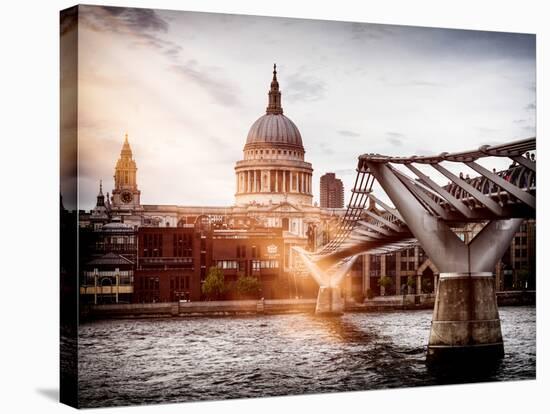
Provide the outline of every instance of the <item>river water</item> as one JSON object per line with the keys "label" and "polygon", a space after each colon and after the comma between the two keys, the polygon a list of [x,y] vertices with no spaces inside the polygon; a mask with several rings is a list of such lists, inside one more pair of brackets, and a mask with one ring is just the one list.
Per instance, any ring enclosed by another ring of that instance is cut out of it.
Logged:
{"label": "river water", "polygon": [[111,320],[86,323],[80,326],[79,340],[80,406],[85,407],[158,403],[363,390],[467,382],[534,379],[536,374],[535,307],[502,307],[500,311],[506,356],[498,366],[487,372],[468,371],[468,375],[441,373],[428,368],[425,363],[425,355],[430,326],[432,311],[400,311],[384,313],[348,313],[339,318],[322,318],[307,314],[212,318],[208,317],[140,320]]}

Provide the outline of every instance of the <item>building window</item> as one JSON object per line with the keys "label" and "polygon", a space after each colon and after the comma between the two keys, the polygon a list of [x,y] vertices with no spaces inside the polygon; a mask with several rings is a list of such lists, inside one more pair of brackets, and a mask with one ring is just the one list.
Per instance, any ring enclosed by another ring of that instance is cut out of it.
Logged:
{"label": "building window", "polygon": [[261,261],[260,262],[260,267],[270,269],[279,268],[279,261],[277,260],[263,260]]}
{"label": "building window", "polygon": [[235,270],[238,269],[238,261],[226,260],[218,260],[217,263],[217,267],[221,269]]}

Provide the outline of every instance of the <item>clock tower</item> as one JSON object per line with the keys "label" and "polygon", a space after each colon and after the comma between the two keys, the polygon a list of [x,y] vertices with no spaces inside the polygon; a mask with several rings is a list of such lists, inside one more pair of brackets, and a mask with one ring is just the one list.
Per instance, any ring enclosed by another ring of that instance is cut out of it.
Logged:
{"label": "clock tower", "polygon": [[136,176],[137,169],[135,160],[133,159],[132,152],[128,139],[128,134],[125,134],[125,139],[121,150],[120,157],[116,164],[114,178],[115,187],[112,192],[112,209],[117,211],[131,213],[136,210],[140,210],[140,191],[138,190]]}

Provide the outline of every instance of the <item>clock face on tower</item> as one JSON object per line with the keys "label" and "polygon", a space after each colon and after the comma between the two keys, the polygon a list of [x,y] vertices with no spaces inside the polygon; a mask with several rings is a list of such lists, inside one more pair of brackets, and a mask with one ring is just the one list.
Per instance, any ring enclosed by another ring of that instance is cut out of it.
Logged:
{"label": "clock face on tower", "polygon": [[122,202],[127,204],[131,202],[133,200],[133,196],[132,193],[128,192],[123,192],[121,195],[121,200]]}

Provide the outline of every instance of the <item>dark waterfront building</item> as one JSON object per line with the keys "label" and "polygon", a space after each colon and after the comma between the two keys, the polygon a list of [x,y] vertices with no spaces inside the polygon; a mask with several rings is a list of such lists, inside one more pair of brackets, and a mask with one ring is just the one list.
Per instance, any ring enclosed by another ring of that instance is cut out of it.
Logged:
{"label": "dark waterfront building", "polygon": [[336,177],[334,173],[325,173],[320,179],[320,208],[344,208],[344,189],[342,181]]}
{"label": "dark waterfront building", "polygon": [[115,303],[131,303],[133,293],[134,271],[134,262],[119,254],[112,253],[108,253],[100,257],[93,259],[83,265],[82,281],[80,289],[81,297],[84,303],[104,304]]}
{"label": "dark waterfront building", "polygon": [[[261,288],[260,296],[268,299],[289,297],[289,282],[283,269],[284,251],[284,242],[281,229],[268,228],[250,229],[213,230],[213,264],[222,270],[226,286],[231,287],[237,280],[240,275],[254,277],[260,282]],[[228,296],[232,298],[236,294],[235,290],[231,289]]]}
{"label": "dark waterfront building", "polygon": [[81,302],[86,303],[131,303],[133,292],[134,272],[137,248],[136,241],[136,230],[133,226],[119,222],[113,222],[99,226],[97,221],[87,227],[81,228],[79,241],[81,270],[80,279],[80,286]]}
{"label": "dark waterfront building", "polygon": [[137,303],[164,302],[172,302],[180,300],[189,300],[196,301],[201,299],[201,279],[205,280],[206,270],[211,263],[212,239],[208,230],[203,230],[200,226],[190,225],[183,225],[179,227],[166,228],[142,227],[138,229],[138,251],[133,302]]}
{"label": "dark waterfront building", "polygon": [[210,268],[214,266],[222,270],[227,291],[223,299],[234,299],[238,297],[235,285],[239,276],[253,276],[260,282],[261,290],[258,295],[267,299],[276,298],[287,298],[297,290],[303,295],[310,291],[312,298],[316,294],[307,281],[297,280],[283,269],[284,253],[284,242],[281,229],[267,228],[230,228],[224,225],[185,225],[178,227],[141,227],[138,231],[138,254],[136,267],[133,299],[134,303],[172,302],[180,300],[198,301],[204,299],[201,288]]}

